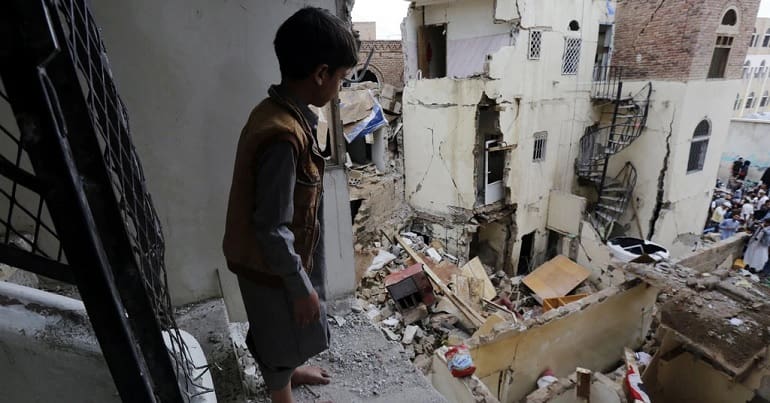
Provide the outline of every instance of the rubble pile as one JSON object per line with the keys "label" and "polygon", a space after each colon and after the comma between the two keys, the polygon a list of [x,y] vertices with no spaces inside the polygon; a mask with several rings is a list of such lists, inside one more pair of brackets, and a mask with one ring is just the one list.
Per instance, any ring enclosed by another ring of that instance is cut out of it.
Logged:
{"label": "rubble pile", "polygon": [[[428,241],[424,236],[411,232],[404,232],[386,247],[377,242],[379,249],[362,275],[356,295],[357,299],[354,309],[363,313],[378,326],[388,339],[402,344],[409,358],[425,372],[429,369],[433,352],[439,347],[460,345],[473,336],[482,336],[492,332],[496,324],[503,322],[521,323],[525,320],[535,318],[550,310],[580,299],[596,290],[587,280],[588,271],[561,255],[548,262],[527,276],[510,277],[503,272],[484,265],[477,257],[461,267],[457,257],[447,254],[438,240]],[[547,281],[548,276],[563,277],[566,281]],[[548,291],[539,291],[538,284],[548,284]]]}

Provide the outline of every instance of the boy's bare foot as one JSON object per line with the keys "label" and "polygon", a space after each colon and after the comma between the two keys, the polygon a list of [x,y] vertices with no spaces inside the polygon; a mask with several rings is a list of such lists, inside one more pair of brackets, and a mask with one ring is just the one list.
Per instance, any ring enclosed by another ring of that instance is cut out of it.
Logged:
{"label": "boy's bare foot", "polygon": [[331,379],[327,371],[319,367],[311,366],[301,366],[295,369],[291,377],[291,386],[295,387],[303,385],[325,385],[330,383]]}

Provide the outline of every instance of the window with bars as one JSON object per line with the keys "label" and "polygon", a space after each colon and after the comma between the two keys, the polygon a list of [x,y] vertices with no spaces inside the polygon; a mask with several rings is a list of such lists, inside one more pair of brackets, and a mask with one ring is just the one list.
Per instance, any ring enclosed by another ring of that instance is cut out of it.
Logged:
{"label": "window with bars", "polygon": [[703,170],[705,159],[707,152],[710,133],[710,123],[704,119],[696,126],[691,145],[688,162],[687,172],[689,173]]}
{"label": "window with bars", "polygon": [[533,162],[537,162],[544,161],[546,157],[547,132],[539,132],[534,135],[533,161]]}
{"label": "window with bars", "polygon": [[529,30],[529,39],[528,58],[531,60],[539,60],[541,51],[542,41],[542,31],[538,30]]}
{"label": "window with bars", "polygon": [[582,42],[580,38],[565,38],[565,43],[562,66],[562,75],[576,75],[579,66],[581,46]]}
{"label": "window with bars", "polygon": [[769,91],[765,91],[760,101],[759,107],[761,107],[762,108],[767,106],[768,104]]}

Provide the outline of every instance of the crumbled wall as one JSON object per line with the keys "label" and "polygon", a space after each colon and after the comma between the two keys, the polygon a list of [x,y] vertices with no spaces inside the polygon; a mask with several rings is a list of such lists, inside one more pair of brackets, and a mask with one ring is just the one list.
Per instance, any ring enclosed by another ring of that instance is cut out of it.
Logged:
{"label": "crumbled wall", "polygon": [[[546,368],[551,368],[558,377],[566,377],[579,366],[595,371],[604,371],[612,368],[621,360],[624,347],[637,348],[642,342],[652,322],[652,311],[658,292],[655,288],[641,284],[627,290],[622,286],[608,288],[576,302],[549,312],[538,318],[518,324],[497,325],[494,335],[470,340],[474,362],[477,367],[477,374],[493,391],[498,390],[501,402],[517,402],[536,388],[536,381]],[[511,373],[505,377],[509,382],[498,386],[499,379],[506,371]]]}
{"label": "crumbled wall", "polygon": [[672,263],[691,268],[699,272],[711,272],[723,265],[728,265],[725,267],[732,267],[733,261],[742,256],[744,247],[749,237],[747,234],[742,233],[714,244],[706,248],[692,252],[677,259]]}

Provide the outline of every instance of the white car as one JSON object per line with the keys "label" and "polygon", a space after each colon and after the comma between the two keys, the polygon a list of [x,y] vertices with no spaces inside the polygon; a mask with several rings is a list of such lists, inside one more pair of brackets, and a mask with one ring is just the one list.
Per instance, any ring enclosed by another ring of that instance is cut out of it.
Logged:
{"label": "white car", "polygon": [[656,261],[664,260],[669,258],[669,253],[667,249],[653,242],[631,237],[617,237],[609,240],[607,243],[611,251],[613,257],[623,262],[629,262],[643,255],[647,255],[651,258]]}

